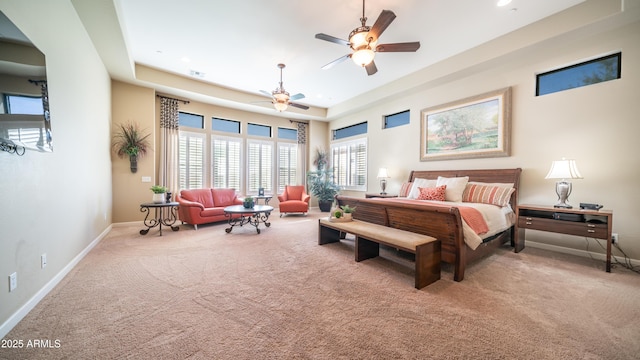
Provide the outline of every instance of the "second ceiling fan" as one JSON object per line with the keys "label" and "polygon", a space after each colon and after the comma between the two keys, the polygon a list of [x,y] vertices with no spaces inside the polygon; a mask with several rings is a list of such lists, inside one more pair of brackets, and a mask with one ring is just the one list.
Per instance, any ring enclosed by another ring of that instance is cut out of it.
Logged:
{"label": "second ceiling fan", "polygon": [[270,92],[264,90],[260,90],[260,92],[268,96],[273,97],[271,101],[275,108],[278,112],[282,112],[286,110],[288,106],[291,106],[306,110],[310,108],[308,106],[292,102],[291,100],[299,100],[305,98],[304,94],[300,93],[290,96],[290,94],[285,90],[283,86],[282,75],[282,70],[286,65],[281,63],[277,65],[280,70],[280,80],[279,85],[274,91]]}
{"label": "second ceiling fan", "polygon": [[341,57],[323,66],[322,69],[328,69],[350,57],[356,64],[365,68],[368,75],[372,75],[377,72],[377,68],[373,60],[376,52],[414,52],[418,50],[420,46],[420,42],[413,42],[382,44],[376,44],[379,37],[397,16],[391,10],[383,10],[372,27],[366,26],[365,7],[365,0],[363,0],[363,14],[360,20],[362,25],[352,31],[349,35],[349,41],[345,40],[329,35],[322,33],[315,34],[315,38],[351,47],[354,52]]}

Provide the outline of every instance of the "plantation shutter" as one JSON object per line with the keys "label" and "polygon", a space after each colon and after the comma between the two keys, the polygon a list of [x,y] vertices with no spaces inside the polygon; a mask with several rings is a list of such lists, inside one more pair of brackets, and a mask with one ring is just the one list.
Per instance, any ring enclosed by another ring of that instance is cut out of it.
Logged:
{"label": "plantation shutter", "polygon": [[282,193],[286,185],[297,185],[297,161],[298,163],[297,151],[298,145],[294,143],[278,143],[278,193]]}
{"label": "plantation shutter", "polygon": [[241,167],[241,139],[225,137],[217,137],[212,139],[212,183],[214,188],[232,188],[240,191]]}
{"label": "plantation shutter", "polygon": [[191,189],[204,187],[204,149],[205,135],[203,134],[186,132],[180,131],[179,138],[179,183],[180,189]]}
{"label": "plantation shutter", "polygon": [[274,158],[273,149],[274,147],[272,142],[259,141],[253,140],[248,140],[248,155],[247,159],[248,163],[247,193],[257,193],[260,187],[264,188],[265,192],[273,193],[273,156]]}

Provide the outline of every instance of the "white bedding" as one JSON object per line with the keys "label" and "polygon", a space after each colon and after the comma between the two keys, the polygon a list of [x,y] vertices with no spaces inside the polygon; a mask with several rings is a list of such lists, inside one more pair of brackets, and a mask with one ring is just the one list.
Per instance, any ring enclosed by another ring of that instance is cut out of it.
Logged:
{"label": "white bedding", "polygon": [[499,206],[480,203],[462,202],[419,200],[413,200],[416,201],[443,204],[450,206],[463,206],[475,208],[481,213],[489,229],[487,233],[480,235],[476,234],[467,224],[462,218],[463,226],[464,241],[470,248],[474,250],[483,243],[483,240],[508,229],[515,224],[516,215],[510,206],[499,207]]}

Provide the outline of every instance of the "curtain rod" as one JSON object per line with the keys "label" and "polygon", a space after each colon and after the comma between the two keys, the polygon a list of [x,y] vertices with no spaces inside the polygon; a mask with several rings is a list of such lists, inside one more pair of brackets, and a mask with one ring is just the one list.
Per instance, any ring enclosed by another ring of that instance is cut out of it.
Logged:
{"label": "curtain rod", "polygon": [[157,94],[156,96],[160,98],[162,98],[174,100],[182,102],[185,104],[189,104],[190,102],[191,101],[179,99],[166,96],[160,95]]}

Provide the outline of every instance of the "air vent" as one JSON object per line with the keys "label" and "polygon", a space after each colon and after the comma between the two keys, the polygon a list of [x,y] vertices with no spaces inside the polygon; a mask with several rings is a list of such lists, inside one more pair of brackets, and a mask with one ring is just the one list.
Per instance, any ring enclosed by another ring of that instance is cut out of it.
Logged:
{"label": "air vent", "polygon": [[200,78],[204,78],[206,73],[195,70],[190,70],[190,75],[196,77]]}

